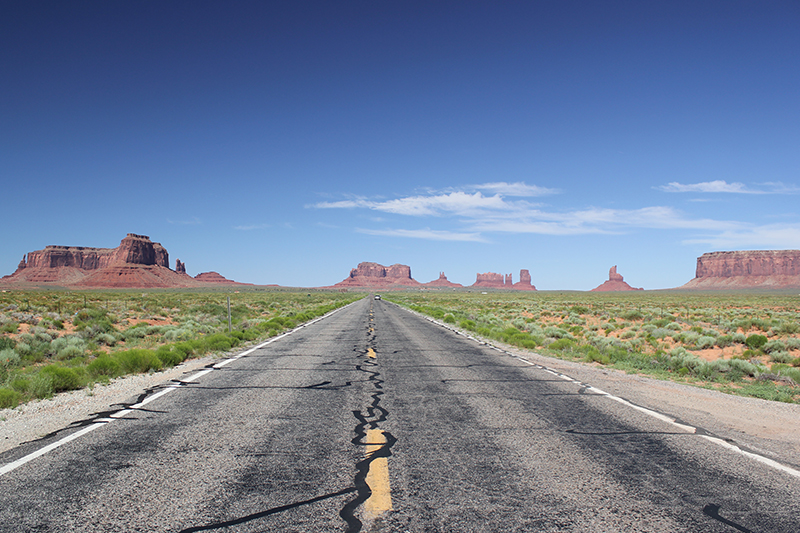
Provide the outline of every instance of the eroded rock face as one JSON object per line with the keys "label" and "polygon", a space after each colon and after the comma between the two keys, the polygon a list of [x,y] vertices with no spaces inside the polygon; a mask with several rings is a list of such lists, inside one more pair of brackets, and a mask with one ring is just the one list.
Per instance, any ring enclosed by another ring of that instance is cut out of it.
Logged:
{"label": "eroded rock face", "polygon": [[697,259],[696,277],[680,288],[696,288],[701,289],[763,287],[776,288],[800,286],[800,250],[757,250],[753,251],[728,251],[705,253]]}
{"label": "eroded rock face", "polygon": [[356,268],[352,269],[348,278],[334,285],[336,287],[382,287],[395,285],[402,286],[415,286],[420,284],[411,277],[411,270],[409,266],[400,264],[395,264],[388,267],[372,262],[361,262]]}
{"label": "eroded rock face", "polygon": [[480,288],[511,289],[516,290],[537,290],[531,283],[531,279],[529,271],[524,269],[520,271],[520,282],[514,283],[512,274],[499,274],[490,272],[477,274],[475,283],[471,287]]}
{"label": "eroded rock face", "polygon": [[480,288],[505,288],[505,277],[501,274],[490,272],[485,273],[478,273],[476,276],[476,281],[473,285],[473,287]]}
{"label": "eroded rock face", "polygon": [[185,264],[180,261],[180,259],[176,259],[176,266],[175,270],[177,273],[186,274],[186,269]]}
{"label": "eroded rock face", "polygon": [[623,276],[617,273],[617,267],[616,266],[611,267],[609,271],[609,279],[599,286],[590,291],[604,292],[621,291],[644,290],[641,288],[637,288],[631,287],[628,283],[624,282]]}
{"label": "eroded rock face", "polygon": [[159,243],[155,243],[150,240],[148,236],[140,235],[130,233],[121,241],[120,246],[115,249],[112,262],[116,263],[148,265],[158,265],[169,269],[169,260],[167,250]]}
{"label": "eroded rock face", "polygon": [[520,281],[513,284],[513,288],[517,290],[536,290],[536,287],[532,284],[530,272],[526,269],[522,269],[520,272]]}

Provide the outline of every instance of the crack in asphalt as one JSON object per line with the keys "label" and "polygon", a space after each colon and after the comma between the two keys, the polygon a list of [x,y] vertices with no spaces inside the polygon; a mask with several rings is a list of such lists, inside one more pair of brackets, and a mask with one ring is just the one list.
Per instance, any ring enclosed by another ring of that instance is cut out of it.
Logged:
{"label": "crack in asphalt", "polygon": [[[374,329],[371,323],[369,319],[367,325],[368,347],[364,351],[356,348],[356,352],[365,360],[356,366],[356,370],[367,374],[369,383],[373,385],[374,391],[371,395],[372,400],[369,406],[364,410],[357,410],[351,411],[358,422],[354,429],[355,436],[351,441],[354,445],[364,447],[374,443],[366,443],[367,429],[376,430],[381,422],[386,421],[389,414],[387,410],[380,405],[381,398],[384,394],[383,385],[384,381],[376,368],[379,364],[367,356],[369,351],[374,349]],[[369,499],[373,492],[366,481],[372,462],[381,457],[386,458],[391,456],[391,449],[397,440],[390,432],[383,430],[385,441],[380,448],[369,454],[356,464],[356,473],[354,479],[356,496],[345,504],[338,514],[347,523],[347,533],[356,533],[361,531],[363,524],[355,515],[356,509]],[[372,306],[370,306],[370,316],[372,311]]]}

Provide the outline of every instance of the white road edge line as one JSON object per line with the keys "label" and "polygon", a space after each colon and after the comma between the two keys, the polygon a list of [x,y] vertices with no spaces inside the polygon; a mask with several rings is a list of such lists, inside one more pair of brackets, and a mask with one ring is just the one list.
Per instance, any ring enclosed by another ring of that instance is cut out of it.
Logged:
{"label": "white road edge line", "polygon": [[[150,395],[140,402],[111,414],[106,418],[102,418],[80,430],[16,460],[0,467],[0,477],[37,458],[42,456],[115,420],[121,418],[159,398],[182,387],[179,385],[170,385],[157,393]],[[192,382],[209,373],[245,356],[250,354],[263,347],[319,321],[356,302],[341,307],[333,310],[321,316],[280,335],[271,338],[247,350],[204,369],[180,381],[183,383]]]}
{"label": "white road edge line", "polygon": [[[697,435],[722,447],[800,479],[800,470],[792,468],[762,455],[747,451],[718,437],[707,435]],[[469,339],[503,353],[530,365],[550,373],[564,380],[581,384],[578,380],[534,362],[530,361],[522,356],[510,352],[467,334],[462,333],[454,328],[434,319],[395,304],[402,309],[416,314],[439,326],[452,331]],[[697,434],[697,428],[678,422],[674,419],[656,411],[634,404],[622,398],[615,396],[595,387],[584,384],[589,392],[611,399],[659,420],[663,421],[691,434]]]}

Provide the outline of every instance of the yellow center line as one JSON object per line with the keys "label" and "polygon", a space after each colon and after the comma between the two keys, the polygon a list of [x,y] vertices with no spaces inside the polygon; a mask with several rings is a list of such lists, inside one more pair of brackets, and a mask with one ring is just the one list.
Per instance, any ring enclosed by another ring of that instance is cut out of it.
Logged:
{"label": "yellow center line", "polygon": [[[389,480],[388,462],[388,458],[384,457],[377,457],[370,462],[370,467],[366,477],[366,482],[371,491],[371,496],[365,501],[364,506],[365,512],[369,518],[375,518],[385,512],[392,510],[391,492]],[[382,430],[377,429],[367,430],[366,438],[367,446],[366,451],[367,457],[381,449],[386,443],[386,438]]]}
{"label": "yellow center line", "polygon": [[372,358],[376,358],[377,357],[376,353],[373,348],[368,348],[368,357]]}

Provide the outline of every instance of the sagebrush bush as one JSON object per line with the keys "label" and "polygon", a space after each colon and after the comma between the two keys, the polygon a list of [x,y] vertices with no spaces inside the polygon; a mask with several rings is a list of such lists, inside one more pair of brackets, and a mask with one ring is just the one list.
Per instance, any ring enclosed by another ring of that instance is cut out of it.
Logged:
{"label": "sagebrush bush", "polygon": [[762,348],[764,352],[770,354],[774,352],[785,351],[787,350],[786,344],[776,338],[765,343]]}
{"label": "sagebrush bush", "polygon": [[0,366],[6,368],[17,366],[20,362],[20,356],[15,349],[11,348],[6,348],[0,351]]}
{"label": "sagebrush bush", "polygon": [[794,357],[786,351],[782,350],[778,351],[773,351],[769,353],[770,357],[770,361],[780,363],[791,363],[794,359]]}

